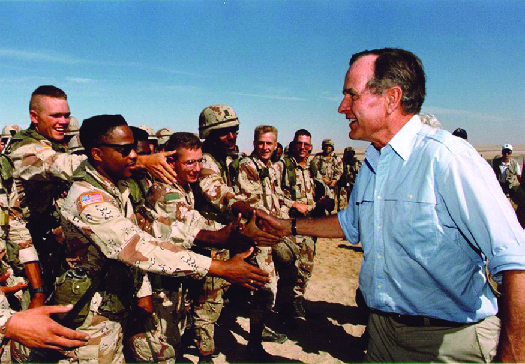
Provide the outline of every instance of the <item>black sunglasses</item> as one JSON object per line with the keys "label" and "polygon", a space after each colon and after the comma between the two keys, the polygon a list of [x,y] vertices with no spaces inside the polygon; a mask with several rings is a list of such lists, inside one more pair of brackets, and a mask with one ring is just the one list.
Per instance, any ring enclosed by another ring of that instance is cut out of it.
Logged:
{"label": "black sunglasses", "polygon": [[130,144],[117,144],[103,143],[99,143],[98,146],[104,146],[112,148],[118,151],[123,157],[127,157],[131,152],[131,151],[135,149],[136,145],[134,143]]}

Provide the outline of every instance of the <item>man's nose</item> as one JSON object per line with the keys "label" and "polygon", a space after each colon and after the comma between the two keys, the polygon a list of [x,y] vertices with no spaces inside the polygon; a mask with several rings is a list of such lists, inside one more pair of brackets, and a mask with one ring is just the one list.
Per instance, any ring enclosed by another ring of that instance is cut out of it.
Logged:
{"label": "man's nose", "polygon": [[344,95],[343,99],[340,104],[338,110],[339,113],[343,114],[350,110],[351,103],[352,101],[350,95]]}

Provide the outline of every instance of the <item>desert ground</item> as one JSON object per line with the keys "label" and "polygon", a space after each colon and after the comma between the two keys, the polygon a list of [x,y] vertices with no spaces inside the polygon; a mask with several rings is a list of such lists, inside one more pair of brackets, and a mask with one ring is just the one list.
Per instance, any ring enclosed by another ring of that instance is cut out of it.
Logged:
{"label": "desert ground", "polygon": [[[301,322],[297,328],[293,330],[280,324],[276,314],[272,313],[268,320],[268,326],[272,329],[286,334],[289,340],[282,344],[264,343],[263,346],[275,362],[336,363],[361,362],[364,352],[364,338],[362,338],[365,328],[365,314],[357,308],[355,301],[355,292],[358,285],[358,275],[363,254],[361,247],[349,244],[346,240],[334,239],[320,239],[317,243],[317,252],[313,276],[307,288],[305,305],[311,315],[305,322]],[[248,313],[245,306],[236,304],[230,301],[222,313],[216,331],[216,345],[221,354],[213,360],[215,364],[247,362],[246,347],[249,331]],[[191,347],[181,361],[197,363],[198,359]]]}

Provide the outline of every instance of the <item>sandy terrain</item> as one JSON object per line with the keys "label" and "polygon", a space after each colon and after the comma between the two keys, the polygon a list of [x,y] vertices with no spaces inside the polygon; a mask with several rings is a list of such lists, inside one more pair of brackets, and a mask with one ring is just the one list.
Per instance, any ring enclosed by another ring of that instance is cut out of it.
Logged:
{"label": "sandy terrain", "polygon": [[[313,313],[313,317],[300,324],[296,331],[279,325],[276,314],[272,313],[267,326],[277,331],[285,333],[290,339],[283,344],[264,343],[265,348],[277,362],[334,363],[360,361],[363,354],[363,340],[360,338],[364,331],[363,315],[356,306],[354,297],[357,286],[357,278],[363,253],[360,246],[352,246],[347,241],[332,239],[320,239],[317,244],[317,253],[314,272],[306,293],[306,308]],[[249,361],[245,354],[249,324],[246,308],[230,303],[224,310],[216,330],[216,346],[221,352],[218,358],[214,359],[214,363],[236,363]],[[188,362],[197,362],[197,358],[191,350],[182,360]]]}

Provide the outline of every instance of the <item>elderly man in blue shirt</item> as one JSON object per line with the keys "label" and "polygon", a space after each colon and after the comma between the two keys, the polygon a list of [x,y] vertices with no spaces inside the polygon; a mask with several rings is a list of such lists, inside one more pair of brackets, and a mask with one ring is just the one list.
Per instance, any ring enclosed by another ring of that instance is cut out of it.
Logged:
{"label": "elderly man in blue shirt", "polygon": [[[370,337],[366,360],[377,362],[428,362],[443,361],[456,362],[525,361],[525,246],[525,235],[510,204],[502,192],[492,170],[471,145],[445,131],[434,129],[422,124],[418,116],[425,96],[425,76],[420,58],[409,52],[399,49],[377,49],[354,54],[346,75],[339,112],[345,115],[350,124],[350,138],[371,141],[351,195],[349,207],[337,215],[313,219],[282,220],[262,215],[266,229],[280,235],[295,234],[337,238],[345,237],[352,243],[362,242],[364,255],[359,282],[366,302],[372,311],[368,325]],[[498,302],[488,282],[486,265],[492,277],[501,284],[502,297],[498,315]]]}

